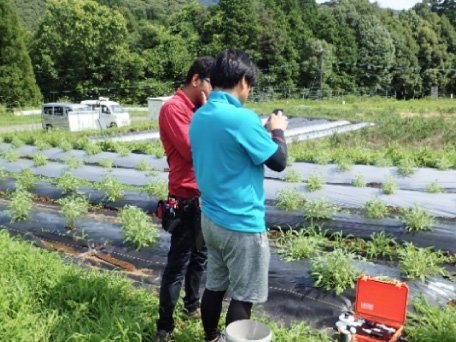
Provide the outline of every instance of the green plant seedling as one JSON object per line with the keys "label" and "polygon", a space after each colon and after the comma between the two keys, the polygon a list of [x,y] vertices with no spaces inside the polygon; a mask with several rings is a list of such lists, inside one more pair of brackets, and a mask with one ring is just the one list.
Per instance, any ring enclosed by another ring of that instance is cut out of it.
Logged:
{"label": "green plant seedling", "polygon": [[61,211],[64,217],[66,225],[68,228],[72,229],[76,228],[75,225],[77,218],[88,213],[89,203],[85,197],[81,196],[69,196],[71,197],[66,197],[59,200],[58,202],[61,206]]}
{"label": "green plant seedling", "polygon": [[443,255],[439,252],[434,252],[429,248],[417,248],[412,244],[414,243],[406,242],[402,248],[398,248],[397,251],[399,258],[399,267],[402,273],[406,275],[406,277],[413,279],[417,278],[424,282],[426,277],[445,273],[445,269],[441,265],[444,261]]}
{"label": "green plant seedling", "polygon": [[150,195],[154,197],[159,200],[162,199],[166,199],[168,196],[168,184],[165,182],[161,180],[156,180],[146,185],[144,189]]}
{"label": "green plant seedling", "polygon": [[431,183],[426,186],[426,191],[430,193],[439,193],[443,192],[443,189],[441,185],[439,184],[437,179]]}
{"label": "green plant seedling", "polygon": [[305,199],[302,193],[295,189],[281,189],[276,194],[276,206],[280,209],[286,210],[287,211],[296,210],[302,207],[302,206],[305,201]]}
{"label": "green plant seedling", "polygon": [[23,188],[19,188],[11,194],[11,202],[8,207],[7,212],[10,218],[10,221],[13,222],[22,221],[28,218],[32,205],[32,194],[27,191]]}
{"label": "green plant seedling", "polygon": [[337,161],[337,170],[340,172],[344,172],[350,170],[353,166],[353,161],[347,158],[339,158]]}
{"label": "green plant seedling", "polygon": [[306,219],[310,220],[311,226],[314,226],[314,220],[326,220],[331,218],[338,210],[338,208],[325,199],[320,199],[318,200],[310,201],[306,201],[303,206],[303,208]]}
{"label": "green plant seedling", "polygon": [[35,184],[35,176],[32,170],[30,169],[22,169],[19,173],[15,174],[16,182],[16,188],[18,189],[22,189],[27,190],[33,188]]}
{"label": "green plant seedling", "polygon": [[433,216],[429,215],[424,209],[420,207],[416,204],[414,204],[413,208],[406,208],[400,209],[403,217],[403,221],[407,230],[410,231],[427,231],[432,230],[432,226],[435,224],[435,220]]}
{"label": "green plant seedling", "polygon": [[73,149],[73,145],[67,140],[66,139],[62,139],[58,142],[58,146],[62,151],[67,152]]}
{"label": "green plant seedling", "polygon": [[115,146],[115,152],[116,152],[121,156],[127,156],[131,154],[131,150],[130,149],[127,145],[122,144],[118,144],[116,145]]}
{"label": "green plant seedling", "polygon": [[363,175],[357,175],[352,181],[352,185],[355,187],[362,188],[366,186],[366,183],[365,179]]}
{"label": "green plant seedling", "polygon": [[38,153],[34,155],[33,160],[35,166],[38,167],[46,165],[48,161],[47,157],[42,153]]}
{"label": "green plant seedling", "polygon": [[360,273],[353,268],[353,261],[360,258],[353,253],[349,253],[340,249],[335,249],[334,251],[324,254],[313,259],[313,264],[311,268],[311,273],[315,281],[313,286],[322,287],[326,290],[335,290],[336,295],[340,295],[348,288],[354,288],[357,279]]}
{"label": "green plant seedling", "polygon": [[99,159],[98,164],[101,166],[110,171],[115,166],[115,162],[114,161],[110,159],[105,158],[100,160]]}
{"label": "green plant seedling", "polygon": [[309,234],[305,231],[302,230],[299,232],[292,230],[288,230],[278,241],[278,253],[287,261],[306,259],[314,257],[320,254],[327,242],[325,236],[318,234]]}
{"label": "green plant seedling", "polygon": [[398,169],[398,173],[403,176],[409,176],[415,173],[415,165],[414,161],[408,158],[407,159],[403,159],[399,162]]}
{"label": "green plant seedling", "polygon": [[145,160],[141,160],[136,166],[137,169],[144,172],[149,171],[153,170],[152,169],[151,165]]}
{"label": "green plant seedling", "polygon": [[96,183],[96,187],[101,191],[105,192],[108,200],[113,202],[118,200],[122,198],[123,197],[125,193],[123,184],[116,179],[115,177],[107,175],[101,182]]}
{"label": "green plant seedling", "polygon": [[155,242],[159,236],[159,231],[152,226],[150,217],[140,209],[134,206],[126,206],[120,210],[119,215],[121,221],[123,233],[126,241],[132,243],[136,249],[140,249],[149,246]]}
{"label": "green plant seedling", "polygon": [[451,161],[447,159],[447,158],[443,156],[437,161],[435,166],[440,170],[446,170],[452,167],[452,165]]}
{"label": "green plant seedling", "polygon": [[387,195],[394,194],[397,190],[397,184],[394,178],[390,176],[387,176],[382,186],[383,192],[383,193]]}
{"label": "green plant seedling", "polygon": [[20,157],[20,155],[18,151],[10,149],[9,149],[2,152],[2,157],[7,160],[7,161],[11,163],[18,160]]}
{"label": "green plant seedling", "polygon": [[316,175],[310,175],[306,181],[307,185],[306,187],[308,191],[312,192],[315,191],[322,189],[325,183],[325,181],[320,177]]}
{"label": "green plant seedling", "polygon": [[391,261],[396,253],[396,248],[398,244],[397,243],[393,236],[387,234],[383,231],[379,232],[376,232],[371,235],[371,239],[366,243],[366,254],[368,258],[388,257]]}
{"label": "green plant seedling", "polygon": [[366,217],[373,219],[381,219],[385,217],[388,213],[388,209],[384,203],[379,199],[375,198],[370,200],[366,202],[363,208],[366,213]]}
{"label": "green plant seedling", "polygon": [[289,169],[283,179],[286,182],[297,183],[302,181],[302,178],[300,174],[297,170],[291,169]]}
{"label": "green plant seedling", "polygon": [[65,165],[69,167],[71,169],[76,169],[80,168],[83,164],[83,163],[78,157],[74,156],[70,156],[69,158],[65,160]]}

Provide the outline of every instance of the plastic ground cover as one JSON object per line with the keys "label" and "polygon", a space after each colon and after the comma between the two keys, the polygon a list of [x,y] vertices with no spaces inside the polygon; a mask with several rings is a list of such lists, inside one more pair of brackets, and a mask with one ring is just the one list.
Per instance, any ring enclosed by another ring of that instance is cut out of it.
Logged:
{"label": "plastic ground cover", "polygon": [[[142,282],[159,286],[169,246],[169,235],[161,230],[159,240],[152,246],[138,251],[123,242],[121,230],[117,224],[108,221],[86,217],[79,219],[77,223],[78,229],[70,233],[64,226],[63,219],[59,213],[49,210],[32,210],[29,219],[23,222],[10,223],[4,205],[0,205],[0,224],[14,234],[20,234],[44,246],[49,242],[84,253],[88,256],[95,257],[104,260],[117,267],[131,272],[149,270],[141,275]],[[318,328],[328,328],[333,327],[338,315],[342,312],[353,308],[355,294],[353,290],[347,290],[341,296],[313,287],[313,279],[310,274],[310,261],[283,262],[273,250],[269,275],[269,301],[260,307],[269,318],[286,323],[303,320]],[[433,305],[443,304],[456,297],[456,284],[441,277],[433,277],[424,282],[412,280],[407,282],[410,288],[410,299],[423,295]],[[358,270],[372,276],[383,276],[400,277],[397,268],[371,263],[356,262],[355,266]]]}

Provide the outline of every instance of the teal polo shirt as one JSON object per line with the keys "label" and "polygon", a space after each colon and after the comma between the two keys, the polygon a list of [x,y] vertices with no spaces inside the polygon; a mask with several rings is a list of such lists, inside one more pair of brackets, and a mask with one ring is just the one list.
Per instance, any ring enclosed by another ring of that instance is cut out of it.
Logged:
{"label": "teal polo shirt", "polygon": [[210,95],[207,103],[196,111],[190,125],[190,140],[196,179],[202,198],[202,212],[212,221],[225,229],[252,233],[265,231],[265,217],[264,194],[264,162],[274,154],[278,147],[269,134],[262,125],[260,117],[253,111],[243,108],[241,102],[229,93],[221,91],[213,91]]}

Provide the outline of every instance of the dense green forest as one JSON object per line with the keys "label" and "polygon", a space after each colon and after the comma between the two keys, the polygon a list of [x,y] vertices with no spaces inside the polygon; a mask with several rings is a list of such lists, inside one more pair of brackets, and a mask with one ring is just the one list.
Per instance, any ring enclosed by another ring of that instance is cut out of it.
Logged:
{"label": "dense green forest", "polygon": [[[313,0],[223,0],[217,1],[165,0],[1,0],[5,4],[11,3],[20,19],[20,24],[14,24],[14,30],[24,30],[23,39],[27,47],[36,80],[45,101],[66,97],[74,100],[102,95],[120,99],[124,102],[143,103],[148,96],[168,95],[178,86],[191,62],[197,56],[216,53],[229,46],[247,50],[253,57],[260,71],[260,80],[256,91],[273,92],[278,96],[304,96],[314,90],[321,96],[344,93],[373,94],[387,94],[406,99],[428,96],[432,87],[437,86],[440,94],[456,93],[456,5],[454,0],[424,0],[408,11],[396,11],[380,8],[366,0],[335,0],[319,5]],[[37,102],[18,92],[15,99],[7,99],[0,88],[0,103],[13,100],[23,105]],[[0,84],[6,84],[10,74],[0,71]],[[9,47],[2,41],[0,52]]]}

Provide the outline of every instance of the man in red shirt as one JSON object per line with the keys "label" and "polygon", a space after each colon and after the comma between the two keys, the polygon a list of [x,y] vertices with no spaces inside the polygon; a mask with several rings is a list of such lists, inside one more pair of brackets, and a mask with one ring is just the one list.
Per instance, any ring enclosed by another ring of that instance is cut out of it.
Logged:
{"label": "man in red shirt", "polygon": [[195,110],[205,103],[212,88],[210,82],[210,74],[214,61],[213,57],[201,57],[194,62],[187,75],[183,88],[177,90],[175,95],[165,103],[160,111],[159,120],[160,135],[167,157],[169,168],[169,178],[168,182],[169,196],[168,200],[175,201],[179,204],[176,210],[176,221],[170,225],[171,243],[166,267],[163,273],[160,294],[159,319],[157,323],[157,332],[156,341],[169,341],[174,327],[173,313],[178,300],[183,281],[185,278],[185,290],[184,305],[187,315],[192,316],[197,315],[200,304],[199,290],[202,275],[205,269],[207,257],[207,250],[202,240],[199,201],[200,193],[196,185],[189,138],[189,126]]}

